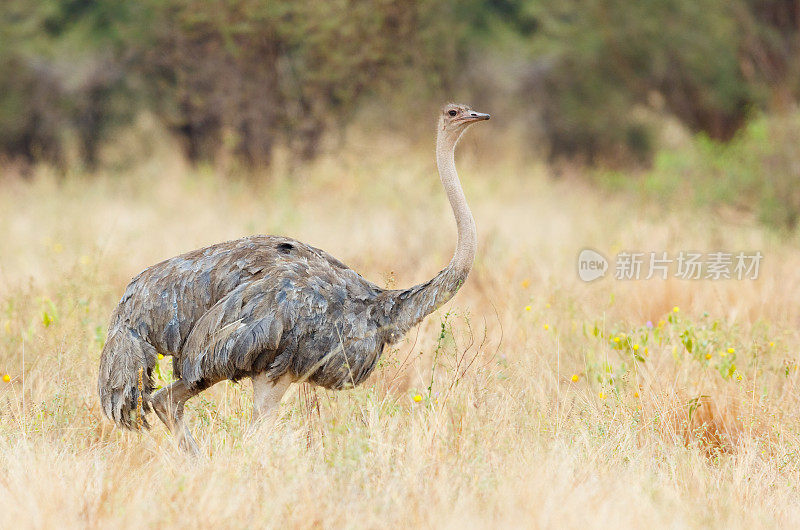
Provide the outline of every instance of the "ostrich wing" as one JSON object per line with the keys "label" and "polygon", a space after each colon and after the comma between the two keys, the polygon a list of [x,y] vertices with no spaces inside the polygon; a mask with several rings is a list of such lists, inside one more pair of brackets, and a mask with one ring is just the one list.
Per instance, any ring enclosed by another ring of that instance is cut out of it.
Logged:
{"label": "ostrich wing", "polygon": [[374,332],[377,323],[372,315],[373,301],[382,291],[351,270],[321,251],[303,252],[296,253],[273,265],[266,276],[239,286],[212,306],[197,322],[188,337],[179,367],[180,377],[191,385],[210,383],[226,378],[234,380],[257,373],[266,372],[275,377],[283,374],[291,367],[294,372],[304,373],[328,353],[343,346],[366,347],[362,340],[368,340],[371,348],[376,350],[380,339]]}
{"label": "ostrich wing", "polygon": [[192,386],[205,381],[212,382],[222,379],[238,379],[248,374],[264,371],[273,361],[278,351],[287,320],[285,311],[281,311],[277,303],[274,290],[262,290],[259,282],[251,282],[240,286],[221,299],[198,320],[188,337],[179,369],[181,378]]}

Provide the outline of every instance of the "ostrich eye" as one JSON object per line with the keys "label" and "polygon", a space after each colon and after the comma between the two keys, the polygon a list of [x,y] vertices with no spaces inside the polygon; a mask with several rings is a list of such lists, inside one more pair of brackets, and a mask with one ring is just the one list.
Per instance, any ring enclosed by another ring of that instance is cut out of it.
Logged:
{"label": "ostrich eye", "polygon": [[457,111],[455,110],[450,110],[448,113],[451,117],[455,117],[457,115]]}

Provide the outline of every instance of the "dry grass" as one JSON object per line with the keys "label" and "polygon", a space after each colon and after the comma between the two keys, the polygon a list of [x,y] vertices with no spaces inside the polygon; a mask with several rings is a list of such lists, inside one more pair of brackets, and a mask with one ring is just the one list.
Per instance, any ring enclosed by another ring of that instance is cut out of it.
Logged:
{"label": "dry grass", "polygon": [[[409,285],[434,274],[448,259],[455,233],[428,149],[366,137],[349,138],[341,153],[302,169],[292,182],[278,166],[268,185],[222,181],[208,171],[190,171],[162,152],[137,170],[58,182],[44,173],[28,184],[6,178],[0,188],[0,370],[12,379],[0,385],[0,511],[5,526],[24,527],[454,527],[795,527],[800,525],[797,384],[800,253],[752,224],[721,222],[712,213],[604,196],[571,181],[549,182],[536,166],[508,156],[515,148],[493,145],[487,129],[465,141],[458,160],[479,228],[481,245],[474,273],[457,298],[389,352],[375,376],[358,390],[319,394],[319,413],[310,393],[293,390],[284,402],[281,424],[250,439],[243,435],[249,415],[250,385],[220,384],[193,402],[191,423],[207,457],[194,462],[179,454],[161,426],[141,435],[116,430],[101,416],[94,387],[106,320],[130,276],[156,261],[205,244],[257,232],[288,234],[326,249],[378,283]],[[585,245],[602,250],[760,250],[767,256],[758,282],[602,281],[587,285],[577,280],[574,261]],[[692,332],[700,346],[688,353],[681,335]],[[633,344],[649,348],[643,363],[633,359]],[[724,373],[734,355],[736,369]]]}

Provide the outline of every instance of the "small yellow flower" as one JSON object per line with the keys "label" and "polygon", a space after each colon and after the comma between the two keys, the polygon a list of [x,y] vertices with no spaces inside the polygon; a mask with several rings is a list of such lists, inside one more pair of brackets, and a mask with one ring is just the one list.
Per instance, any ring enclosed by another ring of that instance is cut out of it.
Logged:
{"label": "small yellow flower", "polygon": [[645,356],[649,355],[649,352],[648,347],[645,347],[643,351],[645,355]]}
{"label": "small yellow flower", "polygon": [[614,337],[613,341],[616,343],[619,343],[620,342],[620,338],[618,337]]}
{"label": "small yellow flower", "polygon": [[157,356],[158,360],[162,360],[164,357],[164,355],[159,353]]}
{"label": "small yellow flower", "polygon": [[551,305],[550,303],[546,303],[545,306],[546,309],[548,309],[552,306]]}
{"label": "small yellow flower", "polygon": [[544,324],[543,326],[544,330],[549,330],[549,324]]}
{"label": "small yellow flower", "polygon": [[770,340],[769,345],[770,347],[774,347],[775,346],[775,342],[771,341]]}
{"label": "small yellow flower", "polygon": [[415,394],[413,397],[413,401],[418,403],[422,401],[422,396],[419,394]]}
{"label": "small yellow flower", "polygon": [[527,289],[530,285],[530,280],[528,279],[524,279],[521,283],[521,287],[525,289]]}
{"label": "small yellow flower", "polygon": [[737,378],[736,376],[737,381],[741,381],[742,380],[742,376],[741,374],[737,374]]}
{"label": "small yellow flower", "polygon": [[526,311],[531,311],[531,309],[532,309],[530,305],[526,305],[524,309]]}
{"label": "small yellow flower", "polygon": [[664,327],[666,323],[665,320],[661,319],[661,321],[660,319],[657,325],[659,329],[660,328]]}
{"label": "small yellow flower", "polygon": [[731,347],[727,349],[727,353],[731,354],[735,352],[735,349]]}
{"label": "small yellow flower", "polygon": [[573,376],[572,374],[571,381],[574,382],[578,382],[579,380],[579,376],[578,374],[574,374]]}
{"label": "small yellow flower", "polygon": [[639,393],[638,392],[634,392],[634,397],[637,398],[639,397]]}
{"label": "small yellow flower", "polygon": [[638,351],[639,347],[638,343],[633,345],[633,350],[636,351]]}
{"label": "small yellow flower", "polygon": [[601,390],[598,395],[600,399],[606,399],[606,395]]}
{"label": "small yellow flower", "polygon": [[705,357],[708,361],[709,360],[712,358],[712,354],[711,353],[707,353],[706,355],[705,353]]}
{"label": "small yellow flower", "polygon": [[672,313],[678,313],[680,310],[678,306],[674,306],[672,311],[674,312]]}
{"label": "small yellow flower", "polygon": [[2,380],[7,383],[10,382],[11,378],[9,374],[5,374],[4,376],[3,374]]}

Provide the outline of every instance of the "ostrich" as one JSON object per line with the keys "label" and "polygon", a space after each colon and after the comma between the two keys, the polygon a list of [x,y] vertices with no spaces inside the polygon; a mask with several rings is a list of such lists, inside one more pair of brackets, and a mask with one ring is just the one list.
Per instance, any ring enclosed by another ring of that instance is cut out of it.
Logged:
{"label": "ostrich", "polygon": [[[148,427],[144,414],[152,408],[186,451],[197,453],[198,447],[183,419],[185,401],[222,380],[252,379],[254,395],[253,421],[276,418],[280,400],[291,383],[303,381],[330,389],[353,387],[364,381],[375,367],[385,345],[398,341],[406,332],[455,295],[468,276],[477,251],[476,227],[456,173],[454,150],[463,132],[472,124],[490,117],[461,104],[444,105],[438,120],[436,158],[439,174],[455,217],[458,233],[456,250],[449,264],[429,281],[407,289],[387,291],[371,283],[326,252],[290,238],[259,235],[221,243],[180,255],[145,269],[131,281],[111,317],[107,338],[100,360],[99,392],[104,414],[123,428]],[[154,393],[151,374],[159,354],[171,355],[176,381]]]}

